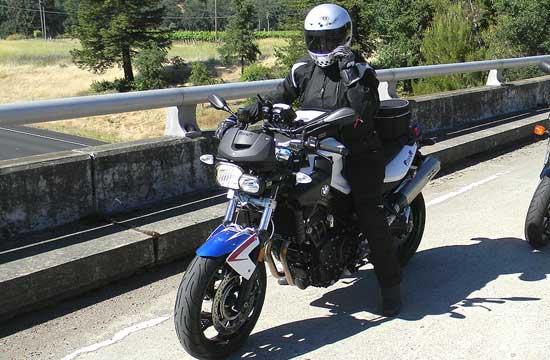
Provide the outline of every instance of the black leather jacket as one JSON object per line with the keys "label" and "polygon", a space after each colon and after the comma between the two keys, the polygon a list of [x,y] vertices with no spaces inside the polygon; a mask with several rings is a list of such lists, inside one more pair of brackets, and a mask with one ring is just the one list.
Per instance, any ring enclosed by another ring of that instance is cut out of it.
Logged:
{"label": "black leather jacket", "polygon": [[356,53],[356,62],[360,75],[358,80],[347,86],[341,78],[337,63],[325,68],[316,65],[309,56],[303,58],[296,62],[286,78],[270,96],[273,103],[280,102],[291,105],[294,101],[298,100],[301,109],[314,109],[328,111],[334,110],[344,107],[351,107],[359,114],[360,118],[356,123],[343,129],[340,138],[353,153],[357,153],[379,149],[382,144],[375,131],[374,116],[378,110],[380,102],[378,94],[378,81],[375,71]]}

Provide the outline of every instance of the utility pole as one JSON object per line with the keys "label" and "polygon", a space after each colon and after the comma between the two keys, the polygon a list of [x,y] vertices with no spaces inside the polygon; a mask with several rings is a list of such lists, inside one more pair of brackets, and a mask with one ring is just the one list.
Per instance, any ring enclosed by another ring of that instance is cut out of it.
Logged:
{"label": "utility pole", "polygon": [[46,26],[45,10],[42,4],[42,0],[38,0],[40,20],[41,22],[41,30],[43,35],[43,39],[47,41]]}
{"label": "utility pole", "polygon": [[269,16],[269,12],[266,13],[267,27],[267,31],[270,32],[270,25]]}
{"label": "utility pole", "polygon": [[215,41],[218,41],[218,34],[217,13],[217,0],[214,0],[214,13],[215,31]]}

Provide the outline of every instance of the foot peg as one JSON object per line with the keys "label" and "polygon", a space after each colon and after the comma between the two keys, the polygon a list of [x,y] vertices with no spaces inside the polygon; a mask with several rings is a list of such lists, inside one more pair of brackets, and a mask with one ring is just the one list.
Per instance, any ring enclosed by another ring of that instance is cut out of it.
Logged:
{"label": "foot peg", "polygon": [[281,285],[286,286],[284,285],[289,285],[287,280],[285,280],[287,279],[283,277],[278,279],[278,284]]}

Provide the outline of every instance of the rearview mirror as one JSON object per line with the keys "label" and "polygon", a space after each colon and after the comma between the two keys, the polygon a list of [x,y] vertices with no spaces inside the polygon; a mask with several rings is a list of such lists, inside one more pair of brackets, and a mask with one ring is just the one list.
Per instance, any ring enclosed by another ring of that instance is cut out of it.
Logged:
{"label": "rearview mirror", "polygon": [[229,111],[228,105],[227,104],[225,100],[219,96],[215,94],[209,94],[208,99],[210,103],[215,109]]}

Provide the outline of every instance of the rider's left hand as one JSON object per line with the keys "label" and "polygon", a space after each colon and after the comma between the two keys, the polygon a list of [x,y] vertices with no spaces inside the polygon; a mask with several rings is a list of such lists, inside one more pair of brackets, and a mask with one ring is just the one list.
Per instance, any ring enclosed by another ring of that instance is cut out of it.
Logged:
{"label": "rider's left hand", "polygon": [[218,139],[219,140],[221,140],[227,131],[228,130],[233,127],[237,125],[237,120],[233,115],[221,122],[215,132],[214,137]]}
{"label": "rider's left hand", "polygon": [[238,118],[241,123],[248,124],[252,124],[256,122],[261,119],[261,103],[255,102],[243,108],[237,110],[237,114]]}
{"label": "rider's left hand", "polygon": [[349,86],[359,80],[360,74],[355,62],[355,55],[350,47],[340,46],[335,49],[335,56],[338,61],[338,65],[340,72],[340,74],[345,84]]}

